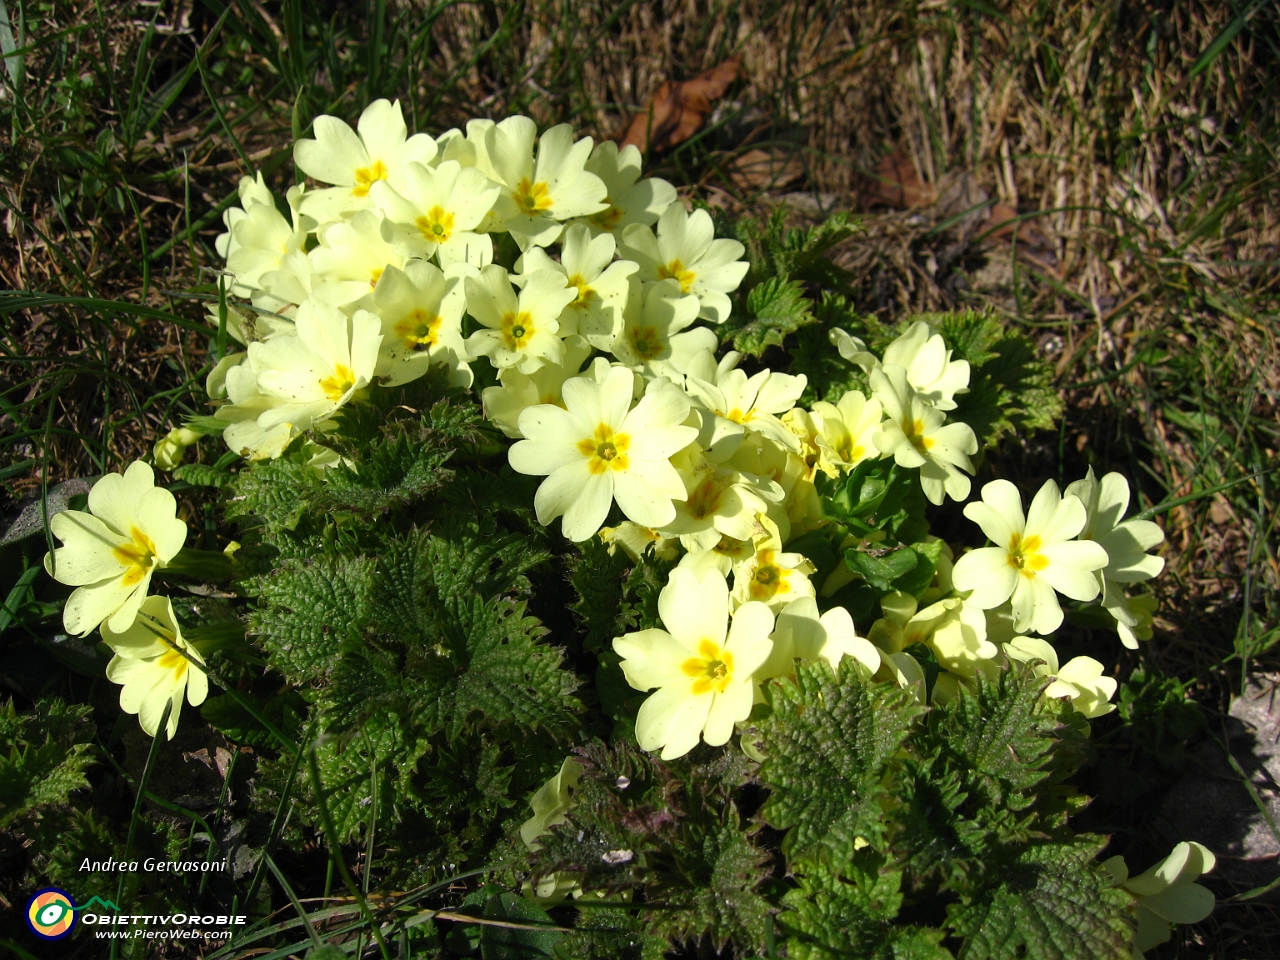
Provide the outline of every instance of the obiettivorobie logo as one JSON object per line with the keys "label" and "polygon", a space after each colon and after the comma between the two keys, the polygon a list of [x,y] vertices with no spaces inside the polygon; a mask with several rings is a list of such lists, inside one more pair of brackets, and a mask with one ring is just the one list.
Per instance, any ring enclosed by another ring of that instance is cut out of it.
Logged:
{"label": "obiettivorobie logo", "polygon": [[[57,940],[68,936],[78,924],[79,914],[84,913],[83,923],[89,926],[139,928],[120,930],[98,930],[96,937],[126,938],[137,937],[172,939],[204,938],[225,940],[231,936],[231,925],[244,925],[248,918],[242,915],[207,915],[180,913],[165,915],[123,915],[115,903],[95,895],[83,905],[78,906],[69,894],[57,888],[43,888],[35,893],[28,902],[27,919],[31,930],[42,939]],[[211,926],[226,928],[213,933],[201,928]],[[171,929],[145,929],[154,926],[166,927]],[[115,915],[105,914],[105,910],[114,911]]]}
{"label": "obiettivorobie logo", "polygon": [[45,939],[56,940],[68,936],[76,925],[78,911],[86,910],[96,905],[118,911],[118,907],[110,901],[94,896],[84,906],[77,906],[71,896],[59,888],[45,888],[36,892],[28,902],[27,919],[30,927],[35,934]]}

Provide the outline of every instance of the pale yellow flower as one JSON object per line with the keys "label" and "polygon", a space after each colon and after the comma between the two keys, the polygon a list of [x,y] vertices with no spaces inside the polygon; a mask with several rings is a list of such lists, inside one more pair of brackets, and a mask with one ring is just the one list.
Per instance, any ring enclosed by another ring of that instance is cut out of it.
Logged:
{"label": "pale yellow flower", "polygon": [[641,691],[658,690],[642,704],[636,721],[636,739],[643,750],[661,750],[662,759],[672,759],[688,753],[702,739],[713,747],[729,741],[735,725],[748,719],[754,698],[755,672],[771,653],[774,617],[766,605],[748,602],[737,609],[730,624],[728,586],[719,571],[710,570],[700,582],[692,572],[677,567],[659,597],[659,614],[666,630],[648,629],[614,639],[613,648],[622,659],[621,667],[629,685]]}
{"label": "pale yellow flower", "polygon": [[169,599],[153,595],[143,603],[134,621],[127,629],[117,632],[106,622],[102,627],[102,637],[115,655],[106,668],[107,679],[123,686],[120,695],[120,707],[126,713],[137,715],[142,729],[152,737],[156,736],[166,704],[172,705],[166,726],[167,739],[172,739],[178,725],[183,697],[193,708],[204,702],[208,689],[203,657],[182,636]]}
{"label": "pale yellow flower", "polygon": [[50,518],[50,530],[64,545],[45,556],[44,568],[60,582],[77,587],[68,599],[63,612],[63,624],[72,635],[85,636],[105,620],[117,632],[128,630],[146,597],[153,572],[172,560],[182,548],[188,531],[185,523],[177,517],[177,501],[169,491],[155,486],[153,468],[137,460],[122,474],[107,474],[90,489],[87,512],[66,509]]}

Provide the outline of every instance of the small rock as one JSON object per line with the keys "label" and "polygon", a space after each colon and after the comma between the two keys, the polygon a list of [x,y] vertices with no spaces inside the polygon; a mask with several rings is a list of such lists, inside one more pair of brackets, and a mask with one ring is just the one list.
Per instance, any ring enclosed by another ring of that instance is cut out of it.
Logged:
{"label": "small rock", "polygon": [[[1241,891],[1268,884],[1280,876],[1280,843],[1245,786],[1226,760],[1218,741],[1207,738],[1187,752],[1187,772],[1171,789],[1160,812],[1176,835],[1171,840],[1195,840],[1209,847],[1218,857],[1217,875]],[[1229,750],[1250,780],[1274,822],[1280,826],[1280,689],[1277,678],[1262,676],[1251,680],[1243,696],[1232,699],[1227,725]],[[1270,898],[1280,899],[1274,891]]]}

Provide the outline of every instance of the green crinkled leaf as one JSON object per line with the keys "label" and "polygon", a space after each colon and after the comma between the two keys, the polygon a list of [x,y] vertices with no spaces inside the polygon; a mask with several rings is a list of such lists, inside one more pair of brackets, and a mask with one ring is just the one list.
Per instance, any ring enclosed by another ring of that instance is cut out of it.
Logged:
{"label": "green crinkled leaf", "polygon": [[771,792],[761,814],[771,826],[789,831],[782,842],[789,861],[827,859],[837,865],[851,857],[859,837],[878,847],[885,839],[886,827],[882,802],[889,794],[885,783],[891,761],[913,729],[922,710],[909,691],[864,679],[855,661],[846,657],[840,662],[838,675],[823,661],[813,663],[797,662],[795,680],[778,682],[772,689],[773,714],[761,724],[765,757],[759,777]]}
{"label": "green crinkled leaf", "polygon": [[88,787],[85,771],[96,762],[92,752],[93,726],[89,719],[93,710],[87,705],[69,705],[56,698],[46,698],[36,703],[32,711],[19,714],[12,699],[0,713],[0,828],[7,828],[17,819],[41,807],[66,803],[71,792]]}
{"label": "green crinkled leaf", "polygon": [[[441,489],[454,479],[454,471],[445,466],[460,443],[477,440],[478,415],[474,405],[438,400],[424,417],[410,416],[377,422],[377,429],[371,439],[363,443],[339,442],[335,445],[353,464],[342,464],[329,471],[323,484],[316,485],[309,493],[310,506],[321,511],[337,510],[365,517],[376,515],[414,503]],[[357,424],[344,421],[344,428],[357,429]],[[359,412],[373,413],[365,406]]]}
{"label": "green crinkled leaf", "polygon": [[[227,694],[208,698],[200,708],[201,718],[233,741],[242,744],[278,748],[279,744],[274,734],[244,706]],[[263,700],[248,693],[239,693],[240,698],[250,700],[258,712],[283,733],[295,737],[308,710],[306,703],[296,691],[289,690],[276,696]]]}
{"label": "green crinkled leaf", "polygon": [[278,459],[251,463],[242,468],[229,485],[233,495],[226,505],[225,515],[228,520],[241,519],[257,519],[268,539],[275,539],[283,532],[295,529],[306,508],[306,500],[302,494],[312,480],[310,471],[293,456],[285,456]]}
{"label": "green crinkled leaf", "polygon": [[198,463],[180,465],[174,472],[174,478],[191,484],[195,486],[211,487],[220,489],[229,485],[235,480],[236,476],[225,469],[214,465]]}
{"label": "green crinkled leaf", "polygon": [[953,351],[953,360],[967,360],[971,365],[971,378],[968,393],[956,395],[957,408],[947,416],[968,423],[985,446],[992,446],[1004,435],[1025,435],[1038,430],[1052,428],[1062,415],[1063,401],[1054,385],[1052,368],[1036,357],[1033,346],[1023,337],[1009,334],[994,316],[971,310],[947,314],[927,315],[911,318],[927,320],[937,328]]}
{"label": "green crinkled leaf", "polygon": [[546,631],[535,618],[525,616],[525,604],[504,594],[528,589],[523,572],[546,558],[523,538],[497,534],[489,527],[442,524],[433,535],[419,531],[386,544],[370,577],[370,594],[360,618],[343,644],[325,698],[327,716],[343,727],[383,710],[411,719],[426,736],[443,729],[456,737],[463,730],[511,723],[527,729],[564,730],[577,702],[571,697],[577,678],[561,667],[562,651],[540,642]]}
{"label": "green crinkled leaf", "polygon": [[1023,809],[1035,800],[1034,789],[1049,775],[1048,766],[1058,722],[1040,698],[1047,682],[1028,671],[1002,670],[995,682],[979,676],[974,694],[962,688],[959,695],[939,710],[938,733],[948,751],[967,772],[969,785],[980,792],[993,808]]}
{"label": "green crinkled leaf", "polygon": [[733,348],[750,356],[759,356],[770,346],[781,345],[785,337],[804,326],[815,322],[815,318],[809,309],[811,305],[798,281],[775,277],[756,285],[747,296],[747,310],[751,319],[732,334]]}
{"label": "green crinkled leaf", "polygon": [[630,561],[620,549],[612,555],[602,541],[594,536],[578,547],[580,553],[571,566],[570,579],[578,598],[571,606],[583,627],[585,649],[592,652],[607,649],[613,638],[621,634],[619,619],[622,612],[622,593],[623,575]]}
{"label": "green crinkled leaf", "polygon": [[846,297],[836,292],[824,289],[812,309],[817,322],[798,330],[788,351],[791,362],[787,372],[795,375],[804,374],[808,381],[800,402],[809,407],[818,399],[835,403],[849,390],[858,389],[867,394],[867,376],[859,366],[843,358],[831,343],[829,334],[832,329],[839,328],[856,335],[864,328],[867,322]]}
{"label": "green crinkled leaf", "polygon": [[952,954],[940,944],[945,932],[893,923],[902,904],[901,873],[881,868],[879,857],[868,853],[860,854],[840,875],[821,867],[796,877],[798,885],[783,897],[784,912],[779,916],[779,925],[785,938],[788,960],[844,960],[853,956],[863,960],[951,960]]}
{"label": "green crinkled leaf", "polygon": [[702,828],[687,830],[676,853],[691,870],[693,882],[685,890],[664,890],[666,900],[680,906],[680,911],[658,912],[654,929],[676,942],[695,942],[707,937],[718,952],[722,952],[727,944],[733,943],[741,954],[747,954],[763,943],[772,910],[768,901],[757,892],[767,873],[765,866],[770,856],[755,845],[738,825],[739,815],[735,806],[730,802],[723,815]]}
{"label": "green crinkled leaf", "polygon": [[1103,839],[1082,834],[1069,842],[1031,846],[1002,871],[999,886],[968,902],[948,907],[949,925],[965,941],[957,954],[958,960],[1023,960],[1030,957],[1052,960],[1130,960],[1132,931],[1125,912],[1131,901],[1094,859],[1107,842]]}
{"label": "green crinkled leaf", "polygon": [[[397,718],[385,714],[374,718],[357,731],[341,737],[324,739],[315,751],[326,802],[336,830],[342,843],[358,837],[373,808],[375,789],[380,823],[398,819],[395,807],[401,791],[398,771],[411,768],[423,749],[423,744],[408,734]],[[300,776],[297,786],[304,784],[311,794],[311,784]]]}
{"label": "green crinkled leaf", "polygon": [[273,573],[258,580],[260,606],[250,614],[250,630],[258,635],[270,654],[274,665],[296,683],[307,683],[328,675],[347,636],[357,635],[368,616],[377,562],[369,557],[336,558],[324,556],[311,561],[289,560]]}
{"label": "green crinkled leaf", "polygon": [[578,685],[572,672],[561,669],[562,651],[537,641],[547,633],[536,618],[524,616],[524,602],[487,601],[475,596],[468,609],[461,609],[454,627],[466,650],[466,663],[449,706],[449,730],[454,734],[468,723],[512,723],[529,730],[563,731],[577,703],[571,695]]}

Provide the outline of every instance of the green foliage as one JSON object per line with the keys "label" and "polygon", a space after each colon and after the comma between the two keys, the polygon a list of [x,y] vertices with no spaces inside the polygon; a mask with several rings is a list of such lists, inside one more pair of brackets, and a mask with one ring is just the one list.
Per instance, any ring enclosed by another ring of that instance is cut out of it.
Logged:
{"label": "green foliage", "polygon": [[949,907],[949,922],[957,934],[965,939],[956,960],[1016,960],[1027,957],[1129,958],[1132,932],[1124,913],[1131,901],[1094,859],[1105,845],[1105,839],[1081,835],[1069,842],[1029,846],[1002,870],[1001,881],[994,891],[979,899]]}
{"label": "green foliage", "polygon": [[852,956],[869,960],[951,960],[952,955],[941,943],[944,932],[893,922],[904,900],[900,891],[903,873],[887,868],[882,857],[870,852],[862,852],[839,871],[815,864],[797,878],[797,887],[787,892],[782,901],[785,909],[779,917],[779,925],[786,938],[787,957],[791,960],[838,960]]}
{"label": "green foliage", "polygon": [[0,828],[9,828],[18,819],[46,807],[67,803],[71,793],[89,786],[84,772],[95,763],[91,742],[94,733],[90,707],[83,705],[70,705],[57,698],[46,698],[37,702],[31,712],[19,714],[12,699],[0,711]]}
{"label": "green foliage", "polygon": [[[660,943],[709,941],[717,951],[730,943],[745,951],[762,942],[771,906],[759,889],[767,877],[768,853],[760,848],[744,825],[732,793],[747,775],[742,755],[727,754],[697,763],[698,753],[670,764],[655,760],[623,742],[610,747],[595,743],[578,752],[585,767],[577,802],[564,822],[538,841],[544,846],[531,857],[535,877],[565,870],[580,875],[583,889],[613,893],[629,889],[649,900],[670,904],[673,909],[656,911],[649,919]],[[646,956],[661,956],[661,950],[646,949]]]}
{"label": "green foliage", "polygon": [[810,311],[810,302],[804,295],[804,289],[799,281],[775,277],[761,283],[753,288],[747,298],[747,308],[750,319],[733,334],[732,341],[734,349],[751,356],[761,356],[769,346],[781,346],[786,336],[811,323],[816,319]]}
{"label": "green foliage", "polygon": [[887,829],[882,806],[888,794],[893,759],[923,712],[912,693],[887,684],[871,684],[852,658],[842,659],[837,676],[825,662],[797,664],[795,682],[785,681],[772,688],[773,713],[761,727],[766,755],[759,774],[772,790],[761,814],[772,827],[788,830],[782,847],[790,862],[820,860],[839,865],[851,858],[859,839],[879,847]]}
{"label": "green foliage", "polygon": [[[779,921],[791,958],[946,958],[945,935],[959,940],[958,958],[1060,957],[1069,960],[1127,957],[1129,937],[1124,897],[1094,861],[1103,841],[1066,830],[1063,801],[1055,785],[1081,761],[1075,726],[1059,720],[1060,706],[1041,699],[1044,681],[1019,668],[1007,668],[926,713],[910,693],[868,679],[847,658],[836,673],[825,664],[797,664],[796,678],[771,685],[771,712],[760,723],[761,781],[771,791],[760,814],[771,827],[787,831],[781,845],[797,884],[782,896]],[[939,929],[916,923],[907,903],[932,905],[925,913]]]}
{"label": "green foliage", "polygon": [[539,907],[525,898],[509,892],[493,884],[487,884],[465,897],[461,911],[491,920],[505,922],[511,926],[479,925],[464,927],[459,931],[478,944],[481,960],[536,960],[550,957],[563,934],[557,929],[537,929],[541,927],[555,928],[554,921]]}
{"label": "green foliage", "polygon": [[967,311],[958,313],[919,316],[937,328],[953,351],[953,360],[968,360],[972,368],[968,393],[956,395],[957,408],[950,416],[970,424],[983,446],[993,446],[1005,435],[1027,435],[1039,430],[1051,429],[1062,417],[1063,401],[1054,385],[1051,366],[1037,359],[1033,346],[1024,338],[1009,334],[995,317],[988,314]]}
{"label": "green foliage", "polygon": [[751,266],[739,293],[740,307],[720,327],[722,339],[733,343],[734,349],[751,356],[759,357],[771,346],[782,346],[786,337],[818,321],[813,311],[814,300],[825,295],[832,286],[847,288],[847,275],[827,257],[831,249],[860,229],[858,222],[841,213],[809,229],[787,229],[785,209],[779,208],[764,221],[744,217],[733,226],[738,237],[747,249],[747,261]]}

